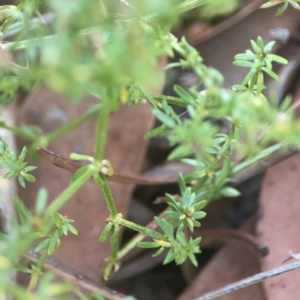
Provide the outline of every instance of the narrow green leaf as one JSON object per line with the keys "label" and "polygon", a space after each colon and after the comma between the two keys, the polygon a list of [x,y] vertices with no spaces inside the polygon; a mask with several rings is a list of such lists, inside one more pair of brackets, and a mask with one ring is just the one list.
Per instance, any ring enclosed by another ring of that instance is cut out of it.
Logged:
{"label": "narrow green leaf", "polygon": [[34,250],[34,252],[39,252],[49,246],[50,240],[48,237],[47,239],[46,239],[37,246]]}
{"label": "narrow green leaf", "polygon": [[225,153],[229,148],[229,145],[226,141],[226,144],[225,142],[219,150],[218,155],[221,155]]}
{"label": "narrow green leaf", "polygon": [[41,215],[44,212],[45,208],[47,202],[48,194],[47,190],[44,188],[40,188],[38,191],[37,198],[35,206],[35,212],[37,215]]}
{"label": "narrow green leaf", "polygon": [[283,3],[284,0],[272,0],[270,1],[269,1],[265,3],[263,5],[262,4],[260,8],[267,8]]}
{"label": "narrow green leaf", "polygon": [[184,144],[175,148],[168,157],[167,159],[170,160],[178,159],[184,156],[187,156],[191,154],[192,153],[191,146],[189,145],[184,145]]}
{"label": "narrow green leaf", "polygon": [[286,2],[277,10],[276,15],[277,16],[278,16],[282,15],[285,10],[286,12],[286,10],[288,7],[288,2]]}
{"label": "narrow green leaf", "polygon": [[162,229],[163,233],[167,235],[169,239],[170,238],[173,237],[173,230],[170,224],[164,219],[159,219],[157,218],[155,219],[160,228]]}
{"label": "narrow green leaf", "polygon": [[[191,209],[195,201],[196,195],[195,193],[191,193],[187,198],[187,202],[185,203],[187,203],[186,207],[189,209]],[[192,189],[190,188],[189,188],[190,190]]]}
{"label": "narrow green leaf", "polygon": [[257,71],[255,70],[257,69],[251,69],[249,73],[247,74],[242,83],[242,85],[248,84],[255,75]]}
{"label": "narrow green leaf", "polygon": [[251,40],[250,41],[251,45],[254,51],[254,52],[258,54],[262,52],[261,48],[255,41]]}
{"label": "narrow green leaf", "polygon": [[161,247],[156,253],[152,255],[152,257],[156,257],[160,255],[164,250],[164,247]]}
{"label": "narrow green leaf", "polygon": [[261,94],[262,90],[265,88],[264,83],[264,79],[263,72],[259,72],[257,79],[257,95]]}
{"label": "narrow green leaf", "polygon": [[161,246],[154,242],[139,242],[135,245],[138,247],[143,248],[147,248],[151,249],[152,248],[157,248]]}
{"label": "narrow green leaf", "polygon": [[90,156],[86,155],[84,155],[76,153],[71,153],[69,157],[71,158],[69,159],[76,160],[86,160],[92,162],[94,161],[94,158]]}
{"label": "narrow green leaf", "polygon": [[274,61],[278,63],[284,64],[288,64],[288,60],[287,60],[284,58],[280,56],[273,54],[268,54],[267,57],[268,60]]}
{"label": "narrow green leaf", "polygon": [[260,49],[260,51],[263,51],[264,47],[264,43],[262,38],[260,37],[262,36],[258,36],[257,39],[257,44]]}
{"label": "narrow green leaf", "polygon": [[175,220],[179,219],[181,214],[179,212],[173,211],[165,211],[167,212],[163,212],[165,213],[163,214],[165,218]]}
{"label": "narrow green leaf", "polygon": [[286,96],[282,102],[281,102],[280,106],[280,110],[282,111],[286,111],[290,108],[292,101],[292,97],[290,96]]}
{"label": "narrow green leaf", "polygon": [[250,60],[254,60],[256,57],[256,55],[255,54],[251,52],[252,53],[244,53],[238,54],[234,56],[234,59],[238,61]]}
{"label": "narrow green leaf", "polygon": [[74,182],[85,173],[86,173],[89,168],[92,166],[89,165],[85,165],[87,166],[84,166],[78,169],[72,177],[70,181],[71,185]]}
{"label": "narrow green leaf", "polygon": [[[269,53],[272,49],[275,43],[275,41],[273,41],[269,42],[264,48],[264,52],[266,53]],[[268,57],[270,54],[267,55],[267,56]]]}
{"label": "narrow green leaf", "polygon": [[62,225],[60,229],[60,232],[64,233],[62,234],[66,236],[68,232],[68,229],[66,225],[67,224],[63,225]]}
{"label": "narrow green leaf", "polygon": [[174,90],[181,99],[186,101],[187,104],[193,104],[195,101],[194,97],[180,86],[178,85],[174,85]]}
{"label": "narrow green leaf", "polygon": [[65,225],[69,231],[75,235],[78,235],[78,233],[77,229],[73,226],[70,224],[68,223]]}
{"label": "narrow green leaf", "polygon": [[164,265],[169,263],[175,259],[175,254],[173,250],[171,249],[170,248],[163,262]]}
{"label": "narrow green leaf", "polygon": [[201,225],[201,223],[196,220],[192,221],[194,222],[194,227],[200,227]]}
{"label": "narrow green leaf", "polygon": [[170,202],[171,203],[175,205],[175,207],[178,203],[173,196],[167,193],[165,194],[166,196]]}
{"label": "narrow green leaf", "polygon": [[241,195],[241,193],[237,190],[231,187],[224,187],[220,192],[221,195],[225,197],[236,197]]}
{"label": "narrow green leaf", "polygon": [[300,8],[300,5],[298,4],[299,2],[299,0],[287,0],[287,1],[293,8],[298,10],[299,12]]}
{"label": "narrow green leaf", "polygon": [[191,182],[191,181],[199,179],[205,176],[206,175],[206,171],[204,170],[200,170],[202,171],[197,171],[193,172],[186,176],[185,176],[184,180],[185,179],[186,184]]}
{"label": "narrow green leaf", "polygon": [[193,232],[194,227],[194,223],[189,217],[188,219],[187,217],[186,222],[190,231]]}
{"label": "narrow green leaf", "polygon": [[203,162],[198,161],[194,159],[183,158],[185,159],[181,159],[181,161],[187,164],[197,167],[203,167],[204,169],[205,165]]}
{"label": "narrow green leaf", "polygon": [[172,210],[176,212],[177,211],[179,211],[180,212],[182,208],[181,204],[179,203],[173,203],[169,201],[167,202],[169,206]]}
{"label": "narrow green leaf", "polygon": [[14,208],[17,214],[20,219],[21,223],[25,223],[26,222],[32,218],[32,214],[30,212],[25,206],[21,200],[19,198],[15,197],[13,200],[13,202]]}
{"label": "narrow green leaf", "polygon": [[192,191],[191,193],[191,188],[189,188],[191,187],[187,188],[183,195],[182,199],[182,203],[183,207],[187,207],[189,203],[191,195]]}
{"label": "narrow green leaf", "polygon": [[240,172],[240,171],[264,158],[269,156],[271,154],[281,149],[282,147],[282,145],[280,144],[276,144],[266,149],[262,150],[259,154],[252,158],[242,162],[233,168],[232,173],[232,174],[236,174]]}
{"label": "narrow green leaf", "polygon": [[200,219],[204,218],[206,215],[206,213],[202,211],[197,211],[199,212],[194,212],[193,214],[193,218],[197,220]]}
{"label": "narrow green leaf", "polygon": [[190,253],[189,255],[188,253],[188,256],[193,265],[196,267],[198,266],[198,263],[195,257],[195,255]]}
{"label": "narrow green leaf", "polygon": [[185,180],[181,172],[180,174],[179,172],[178,177],[178,181],[180,192],[180,193],[182,196],[185,192],[187,188],[186,187]]}
{"label": "narrow green leaf", "polygon": [[101,233],[99,237],[99,242],[105,242],[107,239],[111,231],[111,229],[113,225],[111,222],[108,222]]}
{"label": "narrow green leaf", "polygon": [[176,125],[173,119],[158,109],[154,109],[153,112],[156,117],[163,123],[167,126],[172,128]]}
{"label": "narrow green leaf", "polygon": [[26,187],[26,184],[23,177],[20,175],[18,177],[19,184],[24,188]]}
{"label": "narrow green leaf", "polygon": [[167,129],[167,126],[163,124],[163,125],[160,126],[152,130],[144,136],[145,139],[149,139],[155,137],[161,136],[163,132]]}
{"label": "narrow green leaf", "polygon": [[48,249],[48,254],[50,255],[54,253],[59,242],[59,234],[58,230],[56,230],[53,235],[50,239],[50,241]]}
{"label": "narrow green leaf", "polygon": [[244,61],[239,61],[237,60],[233,62],[234,65],[242,67],[247,67],[251,68],[253,65],[253,63],[252,62]]}
{"label": "narrow green leaf", "polygon": [[[159,240],[163,238],[163,235],[160,233],[151,229],[147,228],[146,227],[145,232],[146,235],[151,237],[151,238]],[[156,220],[156,217],[155,218]]]}
{"label": "narrow green leaf", "polygon": [[28,182],[35,182],[35,177],[33,175],[26,173],[22,175]]}
{"label": "narrow green leaf", "polygon": [[243,85],[236,85],[232,86],[232,89],[235,91],[246,91],[247,89],[247,87]]}
{"label": "narrow green leaf", "polygon": [[16,176],[17,174],[17,172],[12,170],[8,172],[4,175],[4,178],[11,178]]}
{"label": "narrow green leaf", "polygon": [[274,72],[271,70],[266,68],[262,68],[266,73],[277,81],[279,81],[280,80],[278,75]]}
{"label": "narrow green leaf", "polygon": [[30,274],[32,273],[32,269],[29,268],[22,265],[18,263],[17,263],[13,265],[13,268],[17,270],[18,271],[22,272],[23,273]]}
{"label": "narrow green leaf", "polygon": [[162,106],[163,110],[167,113],[165,114],[171,115],[169,114],[173,113],[173,110],[171,106],[169,106],[166,100],[163,100],[162,102]]}
{"label": "narrow green leaf", "polygon": [[25,158],[27,150],[26,146],[24,147],[23,147],[22,151],[19,157],[18,161],[23,162]]}
{"label": "narrow green leaf", "polygon": [[34,170],[38,168],[34,166],[27,166],[29,167],[25,167],[24,170],[25,172],[29,172]]}

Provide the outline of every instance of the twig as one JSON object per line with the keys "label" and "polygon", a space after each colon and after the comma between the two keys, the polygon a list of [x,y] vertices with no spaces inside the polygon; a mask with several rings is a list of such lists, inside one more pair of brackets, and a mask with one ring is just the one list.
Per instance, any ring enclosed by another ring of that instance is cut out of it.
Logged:
{"label": "twig", "polygon": [[190,44],[194,46],[207,40],[219,34],[234,25],[239,22],[244,18],[256,11],[264,2],[265,1],[259,0],[255,1],[254,1],[235,14],[231,17],[222,22],[203,33],[196,34],[187,38],[187,40]]}
{"label": "twig", "polygon": [[[125,183],[131,183],[143,185],[154,185],[172,183],[176,183],[178,179],[177,180],[177,176],[174,176],[174,179],[158,179],[158,180],[151,178],[152,179],[144,178],[140,175],[116,174],[116,173],[106,178],[110,181]],[[37,148],[37,151],[40,156],[49,162],[74,174],[79,168],[83,166],[79,163],[73,161],[58,154],[52,152],[44,148]]]}
{"label": "twig", "polygon": [[246,180],[251,178],[256,175],[262,172],[269,167],[284,160],[285,159],[299,152],[299,149],[295,147],[289,147],[288,149],[284,150],[280,150],[270,155],[270,156],[260,160],[255,164],[246,168],[238,173],[233,177],[232,181],[234,185],[238,185]]}
{"label": "twig", "polygon": [[[272,165],[277,163],[299,152],[299,151],[296,147],[291,147],[284,151],[279,151],[273,154],[266,158],[259,161],[254,165],[247,168],[243,170],[233,177],[232,181],[234,185],[239,184],[252,177],[262,172],[267,168]],[[74,174],[82,165],[58,154],[52,152],[44,148],[37,148],[37,151],[40,156],[49,162]],[[153,179],[144,178],[140,175],[130,175],[116,174],[108,177],[108,180],[111,181],[123,183],[131,183],[145,185],[154,185],[170,183],[176,183],[178,179],[175,176],[174,179],[157,180]]]}
{"label": "twig", "polygon": [[[77,272],[73,269],[52,257],[48,257],[44,265],[45,269],[54,271],[57,275],[61,277],[67,281],[88,291],[93,292],[99,292],[103,296],[108,299],[115,300],[121,300],[126,298],[126,296],[97,283],[86,276]],[[31,261],[38,262],[41,255],[40,253],[37,253],[32,250],[29,250],[25,257]],[[131,297],[132,300],[137,298]]]}
{"label": "twig", "polygon": [[300,261],[298,261],[264,272],[260,273],[237,282],[226,286],[211,292],[205,294],[197,298],[193,299],[194,300],[208,300],[217,298],[224,295],[248,286],[261,282],[266,279],[270,278],[295,269],[300,268]]}

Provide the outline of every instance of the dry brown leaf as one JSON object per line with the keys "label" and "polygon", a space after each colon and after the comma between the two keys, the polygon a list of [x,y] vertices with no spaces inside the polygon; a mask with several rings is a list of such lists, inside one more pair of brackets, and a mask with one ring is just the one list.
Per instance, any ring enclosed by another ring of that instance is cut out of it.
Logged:
{"label": "dry brown leaf", "polygon": [[[176,300],[183,300],[194,299],[208,292],[253,275],[260,271],[259,262],[259,256],[257,251],[256,251],[246,243],[238,240],[232,240],[220,250],[212,258],[205,266],[183,293]],[[220,297],[217,299],[224,300],[234,300],[238,299],[249,300],[266,300],[261,284],[257,284]],[[253,233],[254,224],[253,219],[247,224],[243,226],[243,230],[245,230]]]}
{"label": "dry brown leaf", "polygon": [[[109,255],[109,243],[99,244],[98,238],[101,231],[104,227],[109,214],[104,199],[100,190],[90,179],[59,212],[75,220],[74,226],[78,229],[79,236],[68,235],[55,256],[66,264],[94,279],[98,279],[101,272],[98,265]],[[123,107],[111,116],[108,132],[105,154],[105,158],[111,161],[113,168],[122,172],[137,173],[141,170],[148,142],[143,139],[144,135],[152,128],[154,119],[149,106],[145,104],[134,107]],[[89,98],[77,106],[69,106],[61,97],[44,88],[29,97],[20,111],[19,121],[39,125],[47,132],[56,128],[77,117],[96,101]],[[43,186],[49,190],[49,200],[55,199],[68,185],[72,175],[40,159],[35,175],[37,180],[35,184],[29,184],[27,190],[20,190],[20,196],[29,207],[33,207],[33,202],[36,196],[37,188]],[[55,152],[67,157],[73,152],[89,155],[93,154],[94,143],[95,123],[90,121],[82,125],[51,144],[51,149]],[[114,183],[109,183],[119,211],[125,215],[130,201],[133,185]]]}
{"label": "dry brown leaf", "polygon": [[[300,225],[299,197],[300,193],[300,185],[299,187],[300,175],[299,169],[300,163],[300,154],[298,154],[268,169],[265,176],[260,196],[261,206],[261,218],[257,225],[257,229],[261,242],[267,244],[270,250],[270,254],[262,260],[262,270],[268,270],[280,266],[282,262],[288,255],[289,249],[297,253],[300,249],[299,231]],[[300,293],[298,283],[300,279],[300,271],[294,271],[266,280],[264,284],[269,299],[276,300],[291,300],[300,298]]]}

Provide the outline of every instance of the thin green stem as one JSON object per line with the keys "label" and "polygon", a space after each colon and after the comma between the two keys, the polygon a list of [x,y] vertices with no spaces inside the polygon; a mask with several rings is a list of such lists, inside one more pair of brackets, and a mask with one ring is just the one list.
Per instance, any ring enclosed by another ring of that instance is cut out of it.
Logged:
{"label": "thin green stem", "polygon": [[49,256],[47,250],[45,250],[34,269],[29,283],[27,291],[29,292],[33,292],[35,289],[38,282],[39,277],[42,275],[43,271],[43,267],[45,262]]}
{"label": "thin green stem", "polygon": [[296,1],[292,0],[287,0],[292,7],[297,10],[300,11],[300,6]]}
{"label": "thin green stem", "polygon": [[[203,5],[203,1],[195,0],[186,0],[179,4],[178,4],[174,10],[174,14],[180,14],[193,9],[195,8]],[[156,19],[159,14],[161,13],[157,12],[159,13],[153,13],[142,16],[141,19],[145,22],[150,22]],[[134,20],[134,18],[127,19],[129,18],[125,17],[124,20],[129,21]]]}
{"label": "thin green stem", "polygon": [[0,127],[6,129],[10,131],[16,135],[17,135],[23,138],[28,140],[33,141],[37,138],[31,134],[28,133],[21,129],[17,127],[8,125],[4,122],[0,122]]}
{"label": "thin green stem", "polygon": [[147,92],[144,88],[139,85],[136,87],[138,88],[140,92],[148,102],[153,108],[157,107],[156,101],[155,100],[150,93]]}
{"label": "thin green stem", "polygon": [[140,225],[134,223],[129,221],[122,218],[118,219],[118,224],[139,232],[136,236],[129,241],[118,253],[118,257],[119,261],[122,258],[135,247],[137,243],[143,240],[145,236],[150,236],[156,239],[163,239],[163,235],[160,233],[156,231]]}
{"label": "thin green stem", "polygon": [[103,159],[104,149],[106,139],[107,129],[110,111],[108,107],[106,105],[102,105],[101,109],[100,109],[98,118],[97,123],[96,135],[95,142],[95,160],[98,162],[102,162]]}
{"label": "thin green stem", "polygon": [[119,259],[118,258],[119,243],[120,235],[120,226],[116,224],[115,224],[113,228],[113,232],[110,240],[111,248],[110,255],[108,259],[108,261],[105,267],[103,274],[103,278],[107,281],[112,273],[114,272]]}
{"label": "thin green stem", "polygon": [[126,244],[118,253],[118,259],[120,260],[128,253],[134,248],[135,248],[137,243],[142,241],[145,237],[145,235],[141,234],[137,234],[127,243]]}
{"label": "thin green stem", "polygon": [[264,158],[265,158],[278,151],[282,148],[282,144],[276,144],[262,151],[256,156],[241,163],[234,167],[232,171],[232,176],[251,166],[255,164]]}
{"label": "thin green stem", "polygon": [[51,35],[47,36],[38,38],[34,38],[27,40],[13,42],[9,42],[4,44],[0,44],[0,49],[3,50],[9,50],[14,49],[12,50],[16,51],[27,48],[30,44],[31,46],[34,44],[37,46],[41,44],[46,42],[46,41],[58,38],[58,35]]}
{"label": "thin green stem", "polygon": [[119,225],[115,225],[114,227],[112,236],[111,241],[111,253],[110,258],[113,260],[111,261],[116,261],[118,258],[119,243],[120,233],[120,227]]}
{"label": "thin green stem", "polygon": [[253,93],[254,91],[254,87],[257,80],[258,73],[256,73],[252,78],[249,85],[249,89],[248,87],[250,93]]}
{"label": "thin green stem", "polygon": [[27,291],[26,293],[26,289],[22,287],[19,285],[17,285],[11,281],[12,282],[9,282],[5,283],[5,293],[7,293],[8,297],[1,297],[4,298],[21,299],[40,300],[44,300],[45,298],[45,296],[43,295],[41,296],[34,293]]}
{"label": "thin green stem", "polygon": [[68,188],[63,191],[49,206],[46,212],[48,214],[52,214],[58,211],[67,201],[96,171],[92,168],[86,168],[84,172],[74,181],[70,184]]}
{"label": "thin green stem", "polygon": [[105,18],[108,17],[108,12],[105,4],[103,0],[101,0],[100,3],[100,5],[103,15]]}
{"label": "thin green stem", "polygon": [[[37,46],[46,42],[46,41],[55,39],[59,37],[59,35],[50,35],[43,37],[20,41],[14,42],[9,42],[4,44],[0,44],[0,49],[5,50],[13,49],[15,51],[27,48],[29,45],[36,44]],[[187,0],[177,6],[176,13],[179,14],[192,9],[199,6],[203,5],[202,1],[196,0]],[[96,26],[85,29],[80,30],[79,33],[81,35],[88,35],[92,34],[96,32],[99,33],[102,27],[100,26]],[[154,20],[157,16],[157,14],[149,14],[149,15],[141,16],[145,23]],[[105,15],[107,14],[106,8],[102,2],[101,4],[102,8]],[[135,18],[129,18],[125,16],[124,20],[131,21],[135,20]]]}
{"label": "thin green stem", "polygon": [[84,114],[77,118],[60,127],[59,128],[44,136],[44,137],[47,141],[48,144],[52,141],[62,136],[80,125],[86,121],[90,119],[98,113],[101,106],[101,104],[97,104],[86,111]]}
{"label": "thin green stem", "polygon": [[119,224],[126,227],[143,234],[146,235],[154,236],[156,239],[160,239],[164,236],[159,233],[158,232],[148,228],[132,222],[122,218],[118,219],[118,224]]}
{"label": "thin green stem", "polygon": [[[59,34],[54,34],[56,35],[50,35],[42,37],[34,38],[26,40],[11,42],[10,42],[3,44],[0,43],[0,49],[3,50],[12,50],[16,51],[21,50],[26,48],[30,45],[31,46],[35,45],[38,46],[48,41],[54,40],[59,38]],[[96,27],[92,27],[85,29],[83,29],[79,31],[79,35],[83,35],[83,36],[101,32],[101,26],[94,26]]]}
{"label": "thin green stem", "polygon": [[95,182],[99,185],[102,191],[107,204],[107,206],[111,216],[112,219],[117,218],[118,214],[118,213],[113,197],[104,174],[100,173],[99,174],[95,174],[94,177]]}
{"label": "thin green stem", "polygon": [[155,100],[160,103],[164,100],[167,101],[168,104],[172,104],[180,106],[182,106],[186,107],[187,103],[187,102],[178,97],[168,96],[167,95],[155,94],[150,93],[149,95]]}

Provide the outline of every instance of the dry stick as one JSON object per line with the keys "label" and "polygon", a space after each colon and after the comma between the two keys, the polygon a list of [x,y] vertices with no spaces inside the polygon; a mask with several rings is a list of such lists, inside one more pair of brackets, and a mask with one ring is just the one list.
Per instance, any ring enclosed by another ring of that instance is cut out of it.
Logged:
{"label": "dry stick", "polygon": [[[262,160],[240,172],[233,178],[233,183],[236,185],[260,173],[270,166],[281,161],[298,152],[297,148],[291,147],[284,151],[279,151]],[[48,161],[59,167],[69,171],[73,173],[77,171],[82,165],[79,164],[61,156],[45,149],[46,148],[38,148],[37,151],[40,155]],[[115,174],[107,179],[114,181],[131,183],[140,184],[154,184],[152,180],[148,180],[140,179],[139,176],[128,175],[124,176]],[[249,241],[252,239],[247,239],[244,234],[243,238],[240,236],[239,238],[247,241],[251,244],[263,254],[267,249],[260,245],[255,241]],[[149,223],[147,227],[154,230],[158,227],[154,220]],[[135,237],[139,242],[141,240],[143,235],[139,234]],[[233,237],[237,238],[238,233],[234,234],[227,233],[227,235]],[[177,182],[177,178],[174,182]]]}
{"label": "dry stick", "polygon": [[187,38],[187,41],[192,45],[196,45],[205,41],[219,34],[239,22],[244,18],[256,11],[265,1],[259,0],[255,1],[254,1],[235,14],[231,17],[222,22],[203,33],[196,34]]}
{"label": "dry stick", "polygon": [[[97,283],[86,276],[77,272],[73,269],[52,257],[48,257],[43,267],[48,270],[53,270],[56,274],[64,279],[69,282],[70,282],[76,286],[79,286],[84,289],[90,292],[99,292],[103,296],[109,299],[114,300],[121,300],[129,297],[110,289]],[[32,250],[29,250],[25,257],[31,261],[38,262],[40,258],[41,254],[37,253]],[[137,299],[132,297],[131,299]]]}
{"label": "dry stick", "polygon": [[[293,147],[289,147],[288,149],[283,151],[279,151],[273,154],[266,158],[259,161],[254,165],[248,167],[237,174],[233,177],[232,181],[234,185],[240,184],[242,182],[262,172],[267,168],[272,165],[277,163],[299,152],[297,148]],[[73,173],[75,173],[82,165],[58,154],[56,154],[44,148],[38,148],[37,151],[41,157],[58,167],[62,168]],[[177,183],[177,177],[172,180],[155,180],[151,179],[143,178],[139,175],[131,175],[115,174],[108,177],[108,180],[117,182],[126,183],[131,183],[145,185],[153,185],[169,183]]]}
{"label": "dry stick", "polygon": [[[53,164],[58,167],[62,168],[73,173],[75,173],[79,168],[83,166],[79,163],[73,161],[58,154],[52,152],[44,148],[37,148],[37,151],[40,156],[49,162]],[[174,176],[174,180],[170,179],[162,180],[149,179],[141,177],[141,175],[130,175],[116,174],[116,173],[106,178],[110,181],[125,183],[133,183],[143,185],[154,185],[172,183],[176,183],[178,178]]]}
{"label": "dry stick", "polygon": [[[268,167],[285,159],[298,152],[297,148],[291,147],[284,151],[279,151],[249,167],[242,171],[237,174],[233,179],[233,184],[238,184],[246,180],[263,171]],[[60,155],[47,150],[44,148],[38,148],[37,151],[41,156],[43,158],[55,165],[59,167],[69,171],[73,173],[77,171],[82,165],[71,160],[63,157]],[[137,176],[131,176],[115,175],[107,178],[110,180],[139,184],[153,184],[153,181],[141,179]],[[253,245],[263,254],[265,249],[260,246],[256,241],[248,238],[243,234],[235,233],[234,235],[227,231],[227,236],[238,238],[246,241]],[[146,226],[154,230],[158,227],[154,220]],[[138,241],[142,240],[144,236],[138,233],[135,238]],[[79,281],[78,284],[82,284]],[[173,182],[177,182],[177,180]]]}
{"label": "dry stick", "polygon": [[287,149],[278,151],[263,159],[262,159],[255,164],[246,168],[238,173],[233,177],[232,181],[234,185],[238,185],[246,180],[251,178],[256,175],[261,173],[266,169],[271,166],[282,161],[295,154],[299,152],[299,151],[300,150],[295,147],[292,146]]}
{"label": "dry stick", "polygon": [[214,299],[221,296],[246,287],[260,282],[268,278],[279,275],[286,272],[291,271],[295,269],[300,268],[300,261],[298,261],[264,272],[260,273],[237,282],[226,286],[211,292],[205,294],[197,298],[193,299],[194,300],[207,300]]}

